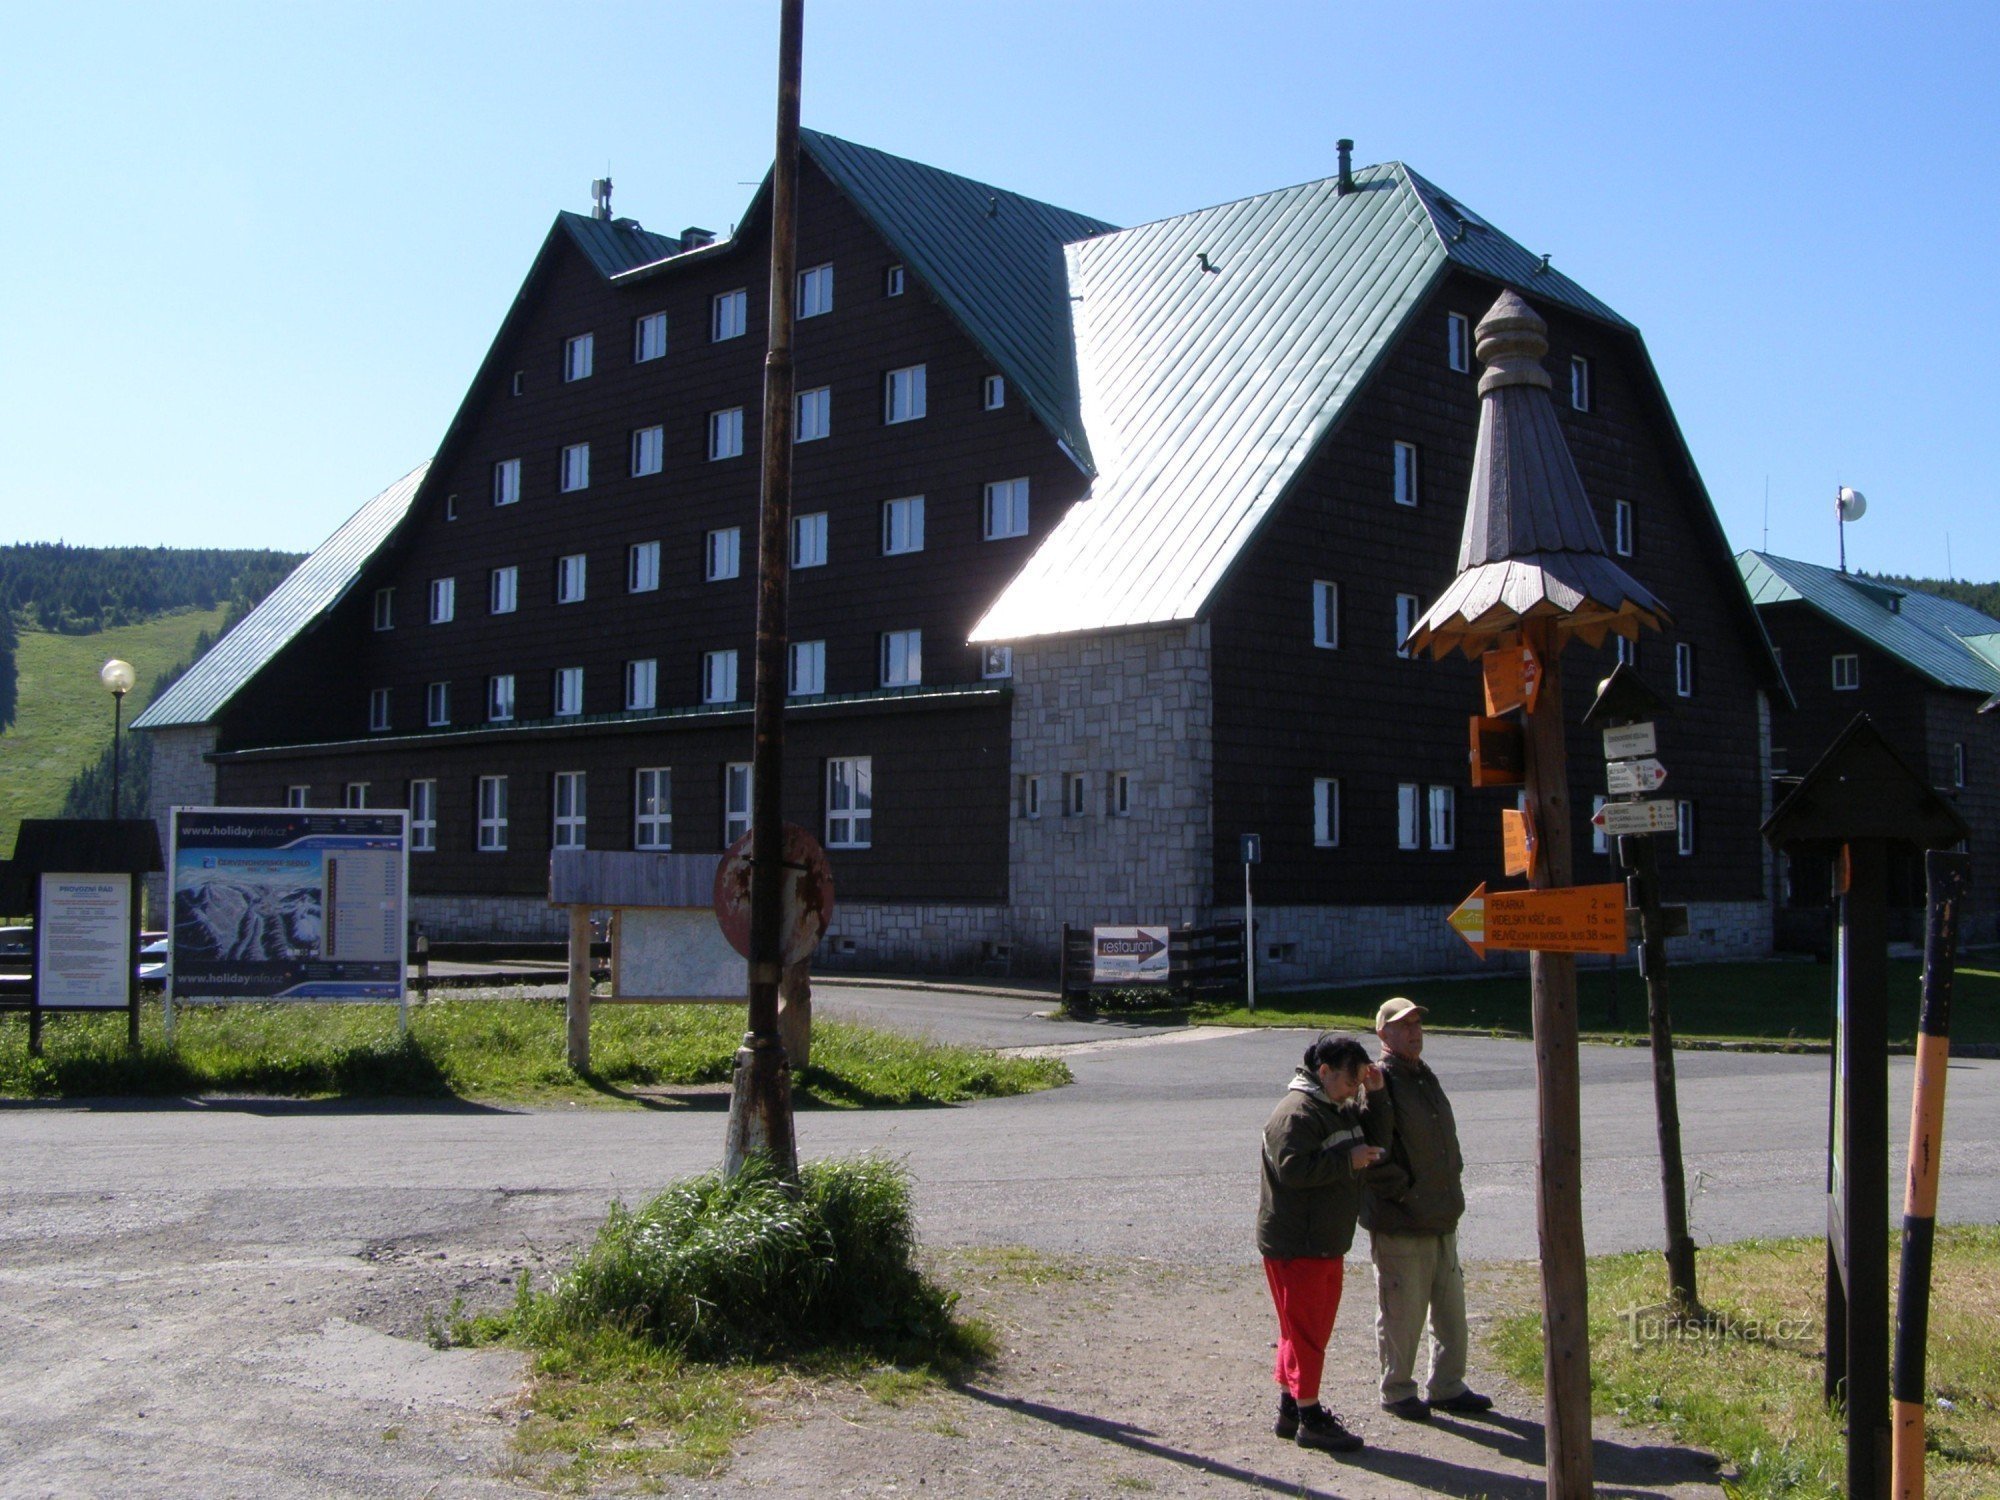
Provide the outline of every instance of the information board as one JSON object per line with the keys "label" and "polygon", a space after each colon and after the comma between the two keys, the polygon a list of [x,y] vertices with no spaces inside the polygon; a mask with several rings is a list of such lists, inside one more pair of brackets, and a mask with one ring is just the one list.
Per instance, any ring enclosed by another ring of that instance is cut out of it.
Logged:
{"label": "information board", "polygon": [[170,994],[178,999],[404,1000],[406,983],[407,813],[400,810],[177,808],[172,812]]}
{"label": "information board", "polygon": [[125,1008],[130,1001],[132,952],[132,878],[125,874],[83,873],[44,873],[40,878],[40,899],[36,932],[38,1003],[45,1008]]}
{"label": "information board", "polygon": [[1093,984],[1168,983],[1170,978],[1169,927],[1138,927],[1098,926],[1093,929]]}

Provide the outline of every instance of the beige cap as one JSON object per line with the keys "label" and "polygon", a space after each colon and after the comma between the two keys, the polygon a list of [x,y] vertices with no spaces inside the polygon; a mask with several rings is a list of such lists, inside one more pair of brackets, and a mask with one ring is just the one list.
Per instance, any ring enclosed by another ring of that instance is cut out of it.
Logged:
{"label": "beige cap", "polygon": [[1412,1014],[1421,1016],[1427,1013],[1427,1008],[1416,1004],[1407,998],[1398,996],[1387,999],[1379,1008],[1376,1016],[1375,1029],[1379,1031],[1390,1024]]}

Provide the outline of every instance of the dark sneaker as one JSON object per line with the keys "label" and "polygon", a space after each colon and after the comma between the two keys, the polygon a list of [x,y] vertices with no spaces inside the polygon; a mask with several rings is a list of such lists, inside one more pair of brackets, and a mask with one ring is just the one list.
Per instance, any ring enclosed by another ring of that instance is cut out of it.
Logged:
{"label": "dark sneaker", "polygon": [[1341,1453],[1357,1451],[1364,1446],[1363,1438],[1349,1430],[1321,1404],[1299,1407],[1298,1426],[1295,1441],[1299,1447]]}
{"label": "dark sneaker", "polygon": [[1404,1420],[1415,1422],[1426,1422],[1430,1420],[1430,1405],[1418,1396],[1414,1395],[1392,1402],[1382,1402],[1382,1408],[1385,1412]]}
{"label": "dark sneaker", "polygon": [[1294,1396],[1288,1391],[1281,1391],[1277,1416],[1273,1426],[1274,1435],[1282,1439],[1292,1439],[1299,1430],[1300,1409]]}
{"label": "dark sneaker", "polygon": [[1494,1406],[1491,1398],[1467,1388],[1456,1395],[1448,1398],[1432,1400],[1429,1404],[1433,1409],[1462,1414],[1475,1414],[1489,1411]]}

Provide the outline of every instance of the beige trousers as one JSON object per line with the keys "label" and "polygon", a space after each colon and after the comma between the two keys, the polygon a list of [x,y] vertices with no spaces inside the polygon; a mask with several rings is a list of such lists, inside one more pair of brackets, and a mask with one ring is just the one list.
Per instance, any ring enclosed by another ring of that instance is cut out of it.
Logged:
{"label": "beige trousers", "polygon": [[1450,1399],[1465,1390],[1468,1336],[1464,1284],[1455,1235],[1383,1234],[1370,1236],[1378,1300],[1376,1328],[1381,1371],[1380,1398],[1385,1405],[1405,1399],[1419,1392],[1414,1376],[1419,1344],[1429,1323],[1429,1369],[1425,1399],[1435,1401]]}

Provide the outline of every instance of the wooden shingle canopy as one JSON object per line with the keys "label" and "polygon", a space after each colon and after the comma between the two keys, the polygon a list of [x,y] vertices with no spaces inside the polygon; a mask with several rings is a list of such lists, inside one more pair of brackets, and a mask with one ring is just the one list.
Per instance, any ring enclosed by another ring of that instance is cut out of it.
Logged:
{"label": "wooden shingle canopy", "polygon": [[1552,620],[1559,644],[1573,635],[1596,647],[1609,632],[1636,638],[1642,625],[1657,630],[1671,618],[1664,606],[1609,555],[1558,422],[1542,360],[1548,351],[1547,324],[1516,292],[1504,291],[1477,327],[1477,354],[1487,367],[1480,378],[1481,410],[1457,576],[1417,623],[1405,644],[1440,658],[1457,648],[1470,658],[1512,640],[1526,622]]}
{"label": "wooden shingle canopy", "polygon": [[1856,840],[1877,839],[1932,849],[1949,849],[1969,836],[1969,827],[1955,807],[1902,759],[1867,714],[1859,714],[1771,815],[1761,830],[1773,847],[1823,852]]}

